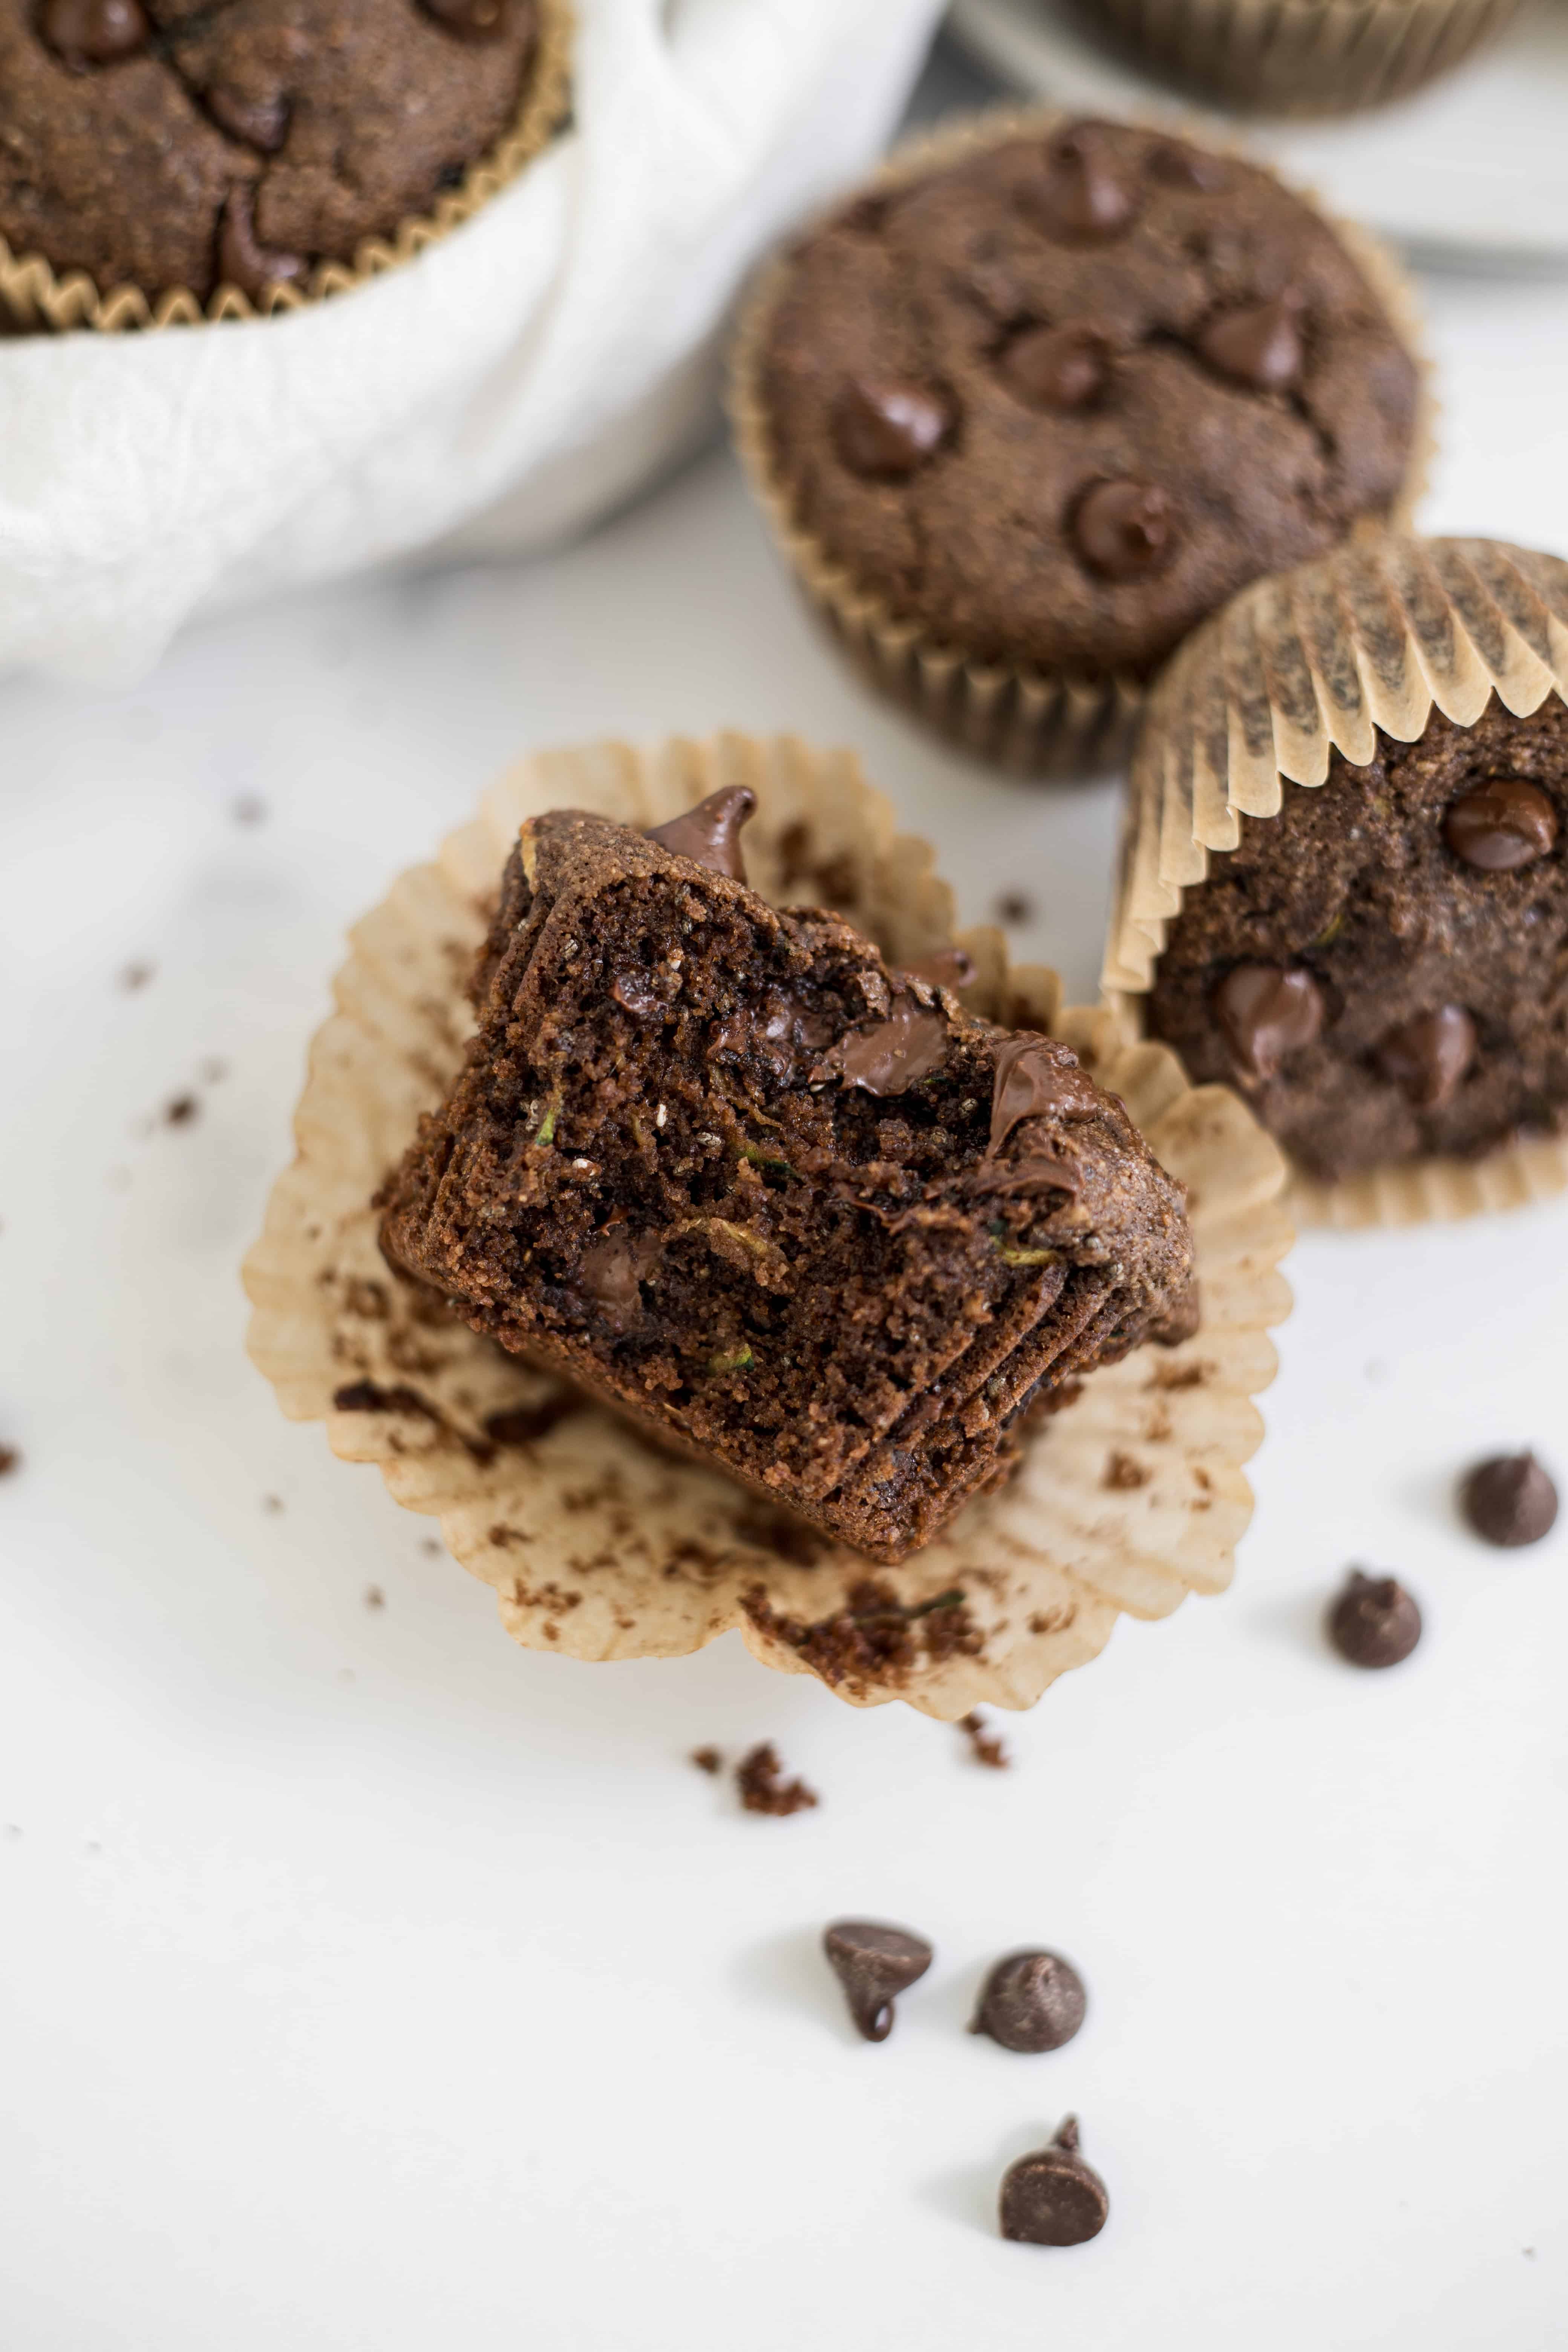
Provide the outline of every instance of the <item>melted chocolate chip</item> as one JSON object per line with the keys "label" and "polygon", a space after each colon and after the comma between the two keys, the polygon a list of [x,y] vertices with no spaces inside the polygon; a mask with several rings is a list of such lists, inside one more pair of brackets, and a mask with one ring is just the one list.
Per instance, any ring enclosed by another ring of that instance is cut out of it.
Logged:
{"label": "melted chocolate chip", "polygon": [[853,378],[843,386],[833,406],[832,427],[835,445],[842,462],[854,473],[870,478],[902,479],[911,475],[930,460],[951,436],[956,417],[947,398],[921,384],[906,381]]}
{"label": "melted chocolate chip", "polygon": [[1413,1652],[1421,1636],[1422,1622],[1418,1606],[1411,1595],[1394,1578],[1370,1578],[1359,1570],[1352,1570],[1345,1588],[1329,1613],[1329,1633],[1335,1647],[1347,1662],[1364,1668],[1380,1669],[1399,1664]]}
{"label": "melted chocolate chip", "polygon": [[591,1297],[613,1318],[626,1318],[641,1310],[640,1285],[660,1256],[660,1244],[653,1235],[634,1236],[622,1226],[610,1226],[584,1250],[580,1263],[582,1285]]}
{"label": "melted chocolate chip", "polygon": [[1030,1034],[1006,1039],[997,1051],[994,1069],[991,1127],[985,1157],[994,1159],[1016,1127],[1041,1116],[1072,1120],[1094,1116],[1098,1107],[1094,1087],[1069,1050]]}
{"label": "melted chocolate chip", "polygon": [[1448,1004],[1413,1018],[1386,1034],[1377,1048],[1375,1057],[1380,1073],[1403,1091],[1411,1104],[1418,1109],[1436,1109],[1450,1101],[1474,1062],[1478,1038],[1473,1019],[1462,1007]]}
{"label": "melted chocolate chip", "polygon": [[250,96],[216,84],[205,90],[204,102],[208,112],[223,131],[265,154],[277,153],[284,144],[289,119],[289,106],[286,96],[263,97]]}
{"label": "melted chocolate chip", "polygon": [[897,997],[889,1016],[870,1029],[853,1032],[843,1037],[810,1075],[814,1085],[837,1076],[846,1087],[854,1086],[877,1097],[898,1096],[943,1066],[949,1047],[945,1019],[936,1011],[922,1009],[909,994]]}
{"label": "melted chocolate chip", "polygon": [[1512,872],[1526,866],[1552,849],[1558,834],[1556,807],[1545,793],[1521,779],[1503,777],[1490,780],[1450,804],[1444,818],[1444,835],[1450,850],[1471,867],[1489,872]]}
{"label": "melted chocolate chip", "polygon": [[1026,207],[1050,234],[1067,242],[1096,242],[1116,236],[1129,226],[1138,207],[1134,192],[1110,161],[1103,142],[1089,126],[1075,126],[1059,134],[1047,152],[1046,175],[1027,192]]}
{"label": "melted chocolate chip", "polygon": [[1259,391],[1286,391],[1299,381],[1305,362],[1305,343],[1301,327],[1302,299],[1291,290],[1272,300],[1230,310],[1211,320],[1198,338],[1199,353],[1214,370],[1246,386]]}
{"label": "melted chocolate chip", "polygon": [[973,1189],[981,1195],[1026,1197],[1058,1189],[1075,1196],[1082,1190],[1082,1171],[1073,1160],[1047,1150],[1037,1150],[1023,1160],[1005,1166],[981,1167],[975,1173]]}
{"label": "melted chocolate chip", "polygon": [[755,811],[756,796],[749,787],[727,787],[710,795],[691,810],[647,832],[646,837],[668,851],[743,884],[747,878],[739,835]]}
{"label": "melted chocolate chip", "polygon": [[1079,500],[1071,518],[1071,537],[1086,565],[1104,579],[1116,582],[1138,578],[1159,569],[1173,552],[1177,533],[1175,504],[1161,487],[1131,478],[1112,478],[1093,483]]}
{"label": "melted chocolate chip", "polygon": [[1313,975],[1305,969],[1245,961],[1228,971],[1213,994],[1213,1011],[1232,1054],[1244,1076],[1261,1081],[1276,1076],[1286,1056],[1314,1042],[1322,1029],[1325,1014],[1323,995]]}
{"label": "melted chocolate chip", "polygon": [[1112,348],[1109,336],[1089,325],[1070,325],[1052,328],[1037,327],[1025,331],[1007,344],[999,362],[1000,372],[1011,388],[1036,407],[1069,413],[1089,407],[1101,398],[1109,382]]}
{"label": "melted chocolate chip", "polygon": [[1553,1481],[1529,1451],[1520,1455],[1491,1457],[1469,1471],[1461,1489],[1462,1507],[1470,1526],[1484,1540],[1500,1547],[1512,1548],[1531,1544],[1544,1537],[1557,1521],[1558,1496]]}
{"label": "melted chocolate chip", "polygon": [[1079,2155],[1077,2118],[1068,2117],[1048,2147],[1020,2158],[1008,2168],[1001,2185],[999,2209],[1000,2233],[1008,2240],[1059,2247],[1083,2243],[1098,2235],[1109,2216],[1109,2198],[1103,2181]]}
{"label": "melted chocolate chip", "polygon": [[418,0],[425,12],[448,32],[466,41],[481,42],[497,38],[507,25],[509,0]]}
{"label": "melted chocolate chip", "polygon": [[1060,2048],[1076,2035],[1084,2020],[1088,1999],[1080,1978],[1068,1962],[1050,1951],[1035,1949],[1017,1952],[996,1962],[984,1981],[971,2032],[985,2034],[1010,2051],[1035,2054]]}
{"label": "melted chocolate chip", "polygon": [[248,187],[233,187],[226,202],[218,232],[217,273],[221,284],[236,287],[258,302],[275,285],[295,282],[305,276],[308,265],[303,257],[265,247],[258,243],[255,232],[252,192]]}
{"label": "melted chocolate chip", "polygon": [[43,39],[71,70],[78,72],[119,62],[143,50],[151,37],[151,23],[139,0],[46,0],[38,22]]}
{"label": "melted chocolate chip", "polygon": [[953,991],[960,990],[971,983],[976,974],[973,961],[964,949],[950,946],[900,967],[908,976],[926,981],[935,986]]}
{"label": "melted chocolate chip", "polygon": [[882,1923],[845,1919],[830,1925],[824,1932],[824,1950],[844,1990],[852,2018],[863,2037],[871,2042],[885,2041],[894,2023],[894,1998],[927,1973],[934,1955],[930,1942],[910,1931]]}

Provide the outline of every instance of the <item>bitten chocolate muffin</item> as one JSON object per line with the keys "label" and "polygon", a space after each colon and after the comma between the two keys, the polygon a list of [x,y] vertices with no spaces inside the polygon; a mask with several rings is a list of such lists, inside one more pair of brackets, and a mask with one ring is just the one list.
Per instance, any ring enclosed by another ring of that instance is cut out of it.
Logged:
{"label": "bitten chocolate muffin", "polygon": [[795,550],[803,570],[837,567],[934,648],[1036,676],[1143,680],[1194,624],[1250,579],[1331,548],[1362,522],[1385,523],[1410,492],[1418,436],[1418,371],[1384,300],[1339,234],[1263,169],[1145,130],[1080,121],[1036,135],[999,135],[918,176],[897,177],[843,206],[786,263],[757,332],[753,383],[773,477],[806,550]]}
{"label": "bitten chocolate muffin", "polygon": [[84,269],[102,291],[130,284],[155,296],[184,288],[204,301],[223,284],[259,299],[270,286],[300,282],[321,259],[351,262],[362,239],[391,236],[405,219],[426,214],[515,122],[538,43],[538,0],[0,0],[0,232],[15,256],[41,255],[58,274]]}
{"label": "bitten chocolate muffin", "polygon": [[523,825],[474,983],[479,1029],[446,1106],[423,1127],[385,1194],[382,1244],[392,1265],[438,1288],[476,1329],[554,1370],[843,1540],[891,1562],[929,1540],[963,1500],[1006,1475],[1014,1425],[1026,1405],[1152,1336],[1185,1334],[1193,1260],[1181,1190],[1154,1161],[1118,1101],[1095,1087],[1065,1046],[973,1019],[932,979],[889,969],[877,949],[836,916],[810,908],[780,913],[746,887],[736,834],[752,796],[737,789],[647,837],[587,814],[557,811]]}

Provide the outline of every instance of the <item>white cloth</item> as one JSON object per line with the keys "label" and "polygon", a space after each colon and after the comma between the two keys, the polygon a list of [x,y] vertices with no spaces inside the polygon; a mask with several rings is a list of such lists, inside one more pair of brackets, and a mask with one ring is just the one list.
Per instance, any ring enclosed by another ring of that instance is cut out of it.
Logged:
{"label": "white cloth", "polygon": [[446,555],[526,551],[585,526],[692,441],[712,415],[717,334],[747,266],[814,204],[864,169],[898,119],[941,0],[578,0],[574,128],[473,221],[415,263],[347,296],[278,320],[139,334],[0,340],[0,669],[23,665],[77,680],[120,685],[148,668],[190,614],[433,549]]}

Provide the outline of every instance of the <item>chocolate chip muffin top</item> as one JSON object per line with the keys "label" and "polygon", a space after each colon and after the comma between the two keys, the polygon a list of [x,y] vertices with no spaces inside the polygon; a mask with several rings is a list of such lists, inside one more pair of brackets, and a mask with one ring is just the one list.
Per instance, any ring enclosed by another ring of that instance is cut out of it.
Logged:
{"label": "chocolate chip muffin top", "polygon": [[971,659],[1092,675],[1149,672],[1197,620],[1253,578],[1331,549],[1363,519],[1387,521],[1409,483],[1416,435],[1418,373],[1376,292],[1332,229],[1263,170],[1145,131],[1080,121],[1045,136],[1018,136],[919,180],[859,197],[812,235],[794,255],[762,344],[761,394],[796,521],[865,588]]}
{"label": "chocolate chip muffin top", "polygon": [[270,285],[301,280],[319,259],[352,261],[357,244],[429,211],[515,122],[538,43],[537,0],[0,0],[0,231],[15,255],[41,254],[58,274],[83,268],[104,291],[131,283],[152,297],[184,287],[205,302],[222,283],[258,299]]}

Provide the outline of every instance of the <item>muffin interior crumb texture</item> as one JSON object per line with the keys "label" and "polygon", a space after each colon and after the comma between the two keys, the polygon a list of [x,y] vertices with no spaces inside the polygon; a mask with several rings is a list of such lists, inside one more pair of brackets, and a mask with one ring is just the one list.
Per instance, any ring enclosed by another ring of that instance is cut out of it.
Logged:
{"label": "muffin interior crumb texture", "polygon": [[[563,810],[529,822],[508,866],[497,917],[475,978],[481,1026],[445,1109],[426,1121],[387,1193],[382,1241],[392,1264],[434,1287],[475,1326],[870,1557],[894,1562],[931,1539],[963,1500],[1007,1476],[1016,1461],[1015,1423],[1034,1397],[1173,1325],[1191,1279],[1192,1248],[1181,1189],[1156,1163],[1117,1099],[1096,1089],[1066,1046],[979,1022],[933,982],[889,970],[873,945],[830,913],[774,910],[732,874],[598,818]],[[976,1638],[962,1608],[908,1613],[870,1589],[865,1605],[821,1625],[775,1629],[847,1678],[883,1652],[944,1654]],[[730,839],[704,853],[733,862]]]}
{"label": "muffin interior crumb texture", "polygon": [[1242,819],[1239,847],[1212,858],[1206,881],[1188,890],[1158,965],[1149,1004],[1150,1033],[1177,1047],[1192,1076],[1239,1085],[1261,1119],[1312,1178],[1331,1182],[1367,1168],[1430,1154],[1478,1155],[1510,1140],[1568,1128],[1568,709],[1553,694],[1530,717],[1513,716],[1496,698],[1468,730],[1435,712],[1420,739],[1406,745],[1380,735],[1375,761],[1355,768],[1336,752],[1321,789],[1286,787],[1278,816]]}
{"label": "muffin interior crumb texture", "polygon": [[150,296],[185,288],[204,301],[223,283],[259,299],[270,285],[298,281],[321,258],[351,262],[360,243],[424,214],[504,136],[516,118],[538,37],[536,0],[0,0],[0,231],[15,256],[40,254],[58,273],[85,269],[103,292],[129,283]]}
{"label": "muffin interior crumb texture", "polygon": [[1418,404],[1415,367],[1364,274],[1327,223],[1262,169],[1138,129],[1079,122],[1047,138],[1020,136],[910,184],[854,201],[798,248],[770,323],[763,360],[763,396],[797,522],[864,587],[973,659],[1089,674],[1147,673],[1197,620],[1251,579],[1330,550],[1362,518],[1388,519],[1408,481]]}

